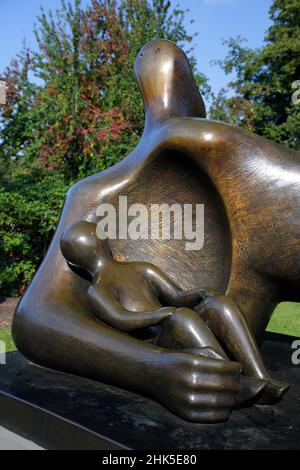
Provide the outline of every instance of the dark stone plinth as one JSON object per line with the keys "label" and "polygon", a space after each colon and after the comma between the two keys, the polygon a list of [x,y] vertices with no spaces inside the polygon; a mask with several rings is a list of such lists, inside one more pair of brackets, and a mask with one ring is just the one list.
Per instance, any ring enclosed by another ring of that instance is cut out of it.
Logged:
{"label": "dark stone plinth", "polygon": [[291,388],[282,401],[274,407],[255,407],[234,411],[227,423],[214,425],[191,424],[182,420],[152,400],[105,384],[42,368],[31,364],[18,353],[9,353],[6,365],[0,366],[0,424],[36,442],[46,448],[67,449],[160,449],[164,448],[175,449],[300,449],[300,366],[293,366],[291,362],[291,343],[296,338],[280,335],[268,334],[263,344],[262,351],[269,368],[276,376],[292,384]]}

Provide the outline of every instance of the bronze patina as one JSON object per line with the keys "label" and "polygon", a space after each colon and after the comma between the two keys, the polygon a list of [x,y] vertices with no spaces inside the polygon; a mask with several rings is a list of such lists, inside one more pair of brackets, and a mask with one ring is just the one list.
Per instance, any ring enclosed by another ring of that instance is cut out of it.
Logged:
{"label": "bronze patina", "polygon": [[[131,154],[112,168],[79,181],[68,193],[59,223],[45,259],[16,309],[13,326],[13,336],[19,350],[32,361],[45,366],[102,381],[152,396],[181,417],[196,422],[217,422],[226,420],[234,406],[252,396],[259,403],[272,403],[286,391],[287,385],[269,376],[257,347],[276,304],[284,300],[299,300],[300,274],[299,224],[300,212],[300,154],[260,137],[222,123],[207,120],[202,99],[196,86],[185,54],[174,43],[159,39],[145,45],[136,58],[135,73],[145,104],[146,123],[142,138]],[[98,205],[108,202],[117,206],[119,195],[126,195],[129,203],[205,204],[205,240],[202,250],[185,250],[185,240],[115,239],[100,243],[94,235]]]}

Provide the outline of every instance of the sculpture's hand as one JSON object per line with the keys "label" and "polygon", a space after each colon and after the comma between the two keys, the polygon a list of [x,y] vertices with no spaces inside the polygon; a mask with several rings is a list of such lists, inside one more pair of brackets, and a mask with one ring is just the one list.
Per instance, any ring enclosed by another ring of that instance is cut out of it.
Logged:
{"label": "sculpture's hand", "polygon": [[117,319],[116,316],[113,320],[109,319],[111,323],[114,321],[114,326],[115,326],[122,331],[130,331],[141,328],[144,328],[157,325],[161,323],[176,311],[176,307],[163,307],[153,311],[137,312],[124,310]]}
{"label": "sculpture's hand", "polygon": [[179,352],[163,353],[155,377],[149,381],[154,396],[159,401],[174,412],[183,418],[193,422],[210,423],[221,422],[227,420],[234,405],[239,387],[239,378],[241,367],[239,363],[221,360],[223,361],[198,356],[194,354]]}
{"label": "sculpture's hand", "polygon": [[[160,323],[171,315],[176,311],[176,307],[166,306],[168,307],[162,307],[157,310],[153,312],[153,318],[156,324]],[[150,313],[149,313],[150,315],[152,314]]]}

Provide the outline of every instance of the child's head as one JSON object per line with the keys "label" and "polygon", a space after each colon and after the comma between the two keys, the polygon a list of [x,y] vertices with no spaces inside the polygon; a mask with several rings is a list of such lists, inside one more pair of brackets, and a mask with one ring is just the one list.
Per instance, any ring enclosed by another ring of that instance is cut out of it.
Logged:
{"label": "child's head", "polygon": [[61,238],[60,244],[62,253],[65,258],[70,264],[82,269],[92,274],[99,267],[106,261],[112,258],[112,255],[107,240],[101,240],[97,237],[96,230],[96,224],[84,220],[76,222],[65,229]]}

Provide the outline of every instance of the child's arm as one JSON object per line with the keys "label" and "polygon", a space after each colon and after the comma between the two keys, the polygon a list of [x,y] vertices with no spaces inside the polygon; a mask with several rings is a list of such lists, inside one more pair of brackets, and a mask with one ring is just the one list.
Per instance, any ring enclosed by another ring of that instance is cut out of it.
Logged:
{"label": "child's arm", "polygon": [[166,307],[151,311],[138,312],[126,310],[113,295],[111,292],[103,287],[102,288],[90,286],[88,290],[88,299],[97,317],[105,323],[121,331],[127,332],[146,327],[153,326],[160,323],[172,314],[176,309],[172,307]]}
{"label": "child's arm", "polygon": [[192,289],[187,290],[183,290],[177,285],[164,273],[160,269],[153,265],[149,263],[141,263],[141,269],[144,275],[150,282],[154,287],[157,291],[160,298],[170,305],[174,305],[176,307],[193,307],[203,300],[200,287]]}

